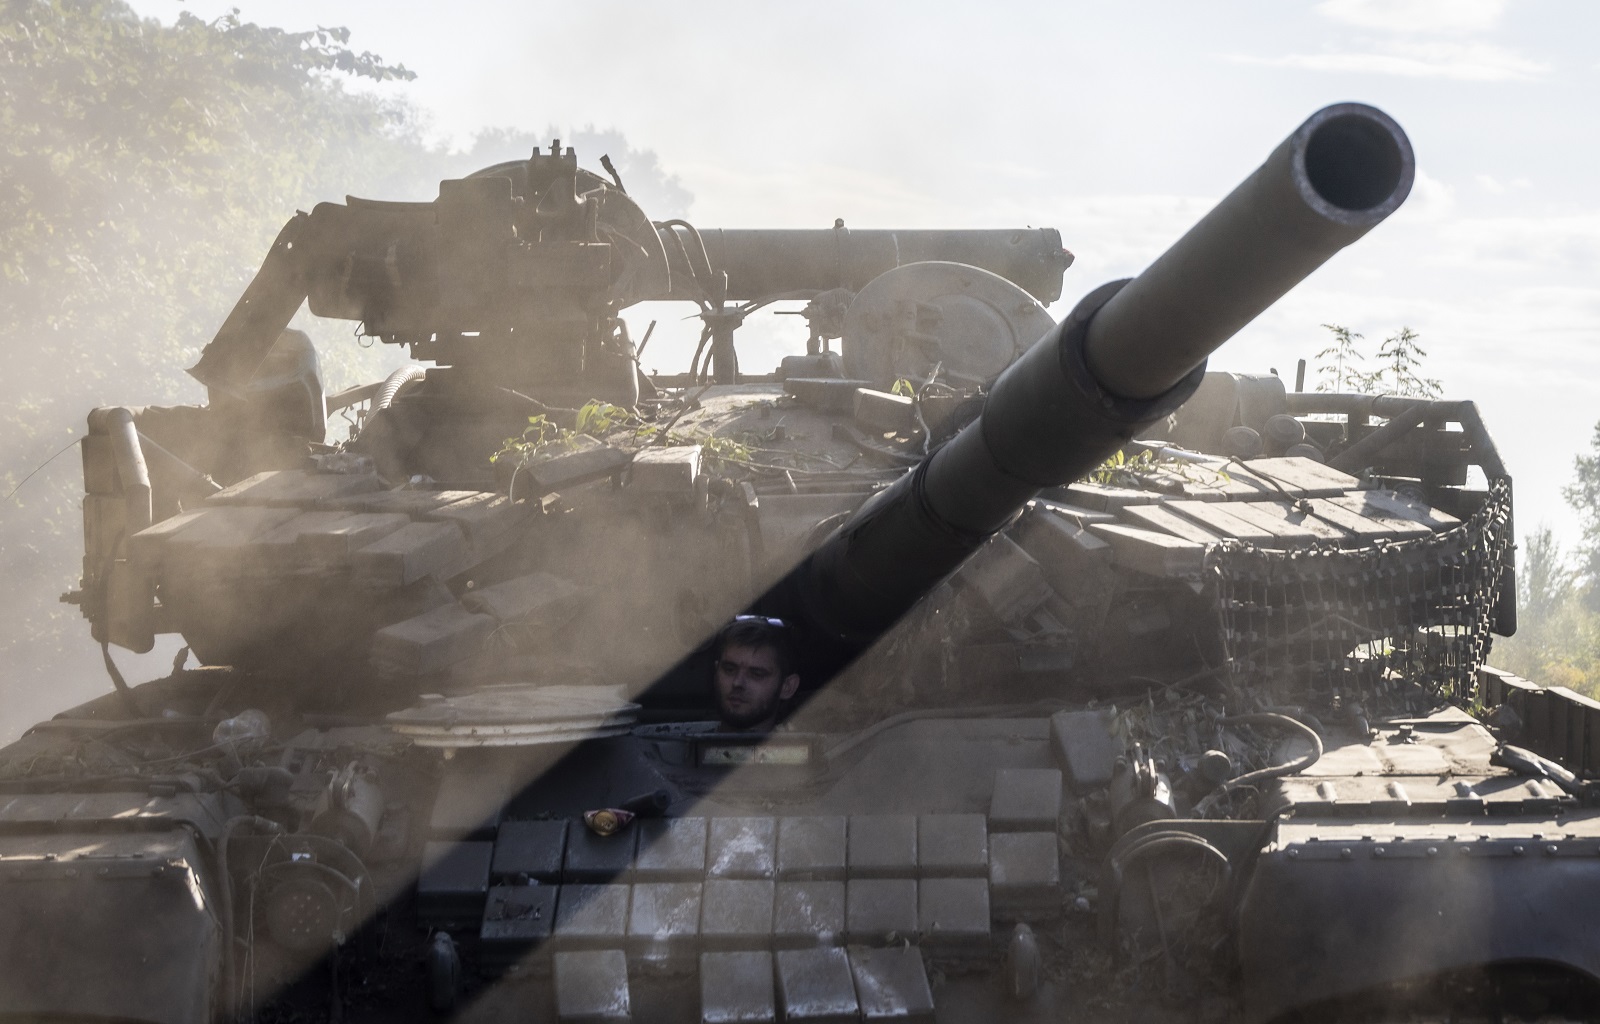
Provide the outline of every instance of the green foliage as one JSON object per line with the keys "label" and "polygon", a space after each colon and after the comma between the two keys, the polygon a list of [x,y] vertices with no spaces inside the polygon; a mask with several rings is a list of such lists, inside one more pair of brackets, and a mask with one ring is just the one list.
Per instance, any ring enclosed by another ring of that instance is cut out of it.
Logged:
{"label": "green foliage", "polygon": [[[171,27],[140,19],[115,0],[15,0],[0,27],[0,65],[6,66],[6,88],[0,95],[0,208],[9,212],[0,225],[0,332],[25,369],[51,373],[56,402],[74,407],[117,394],[119,380],[137,379],[143,398],[177,398],[185,384],[179,373],[223,316],[288,214],[341,185],[372,177],[367,148],[414,146],[405,111],[344,90],[332,74],[342,71],[371,78],[410,77],[405,68],[345,49],[343,28],[293,34],[242,22],[233,14],[210,24],[185,14]],[[8,401],[19,391],[39,394],[38,383],[14,363],[3,387]],[[15,425],[27,434],[45,420],[32,415]]]}
{"label": "green foliage", "polygon": [[1519,629],[1516,636],[1495,642],[1493,663],[1544,685],[1562,685],[1600,698],[1600,574],[1596,571],[1600,561],[1600,501],[1600,424],[1596,427],[1589,454],[1576,457],[1574,482],[1563,489],[1566,498],[1581,515],[1585,533],[1574,558],[1564,553],[1547,526],[1526,537],[1519,557],[1518,580]]}
{"label": "green foliage", "polygon": [[733,467],[750,468],[754,466],[758,452],[752,448],[750,438],[744,437],[708,436],[700,440],[703,461],[710,472],[730,472]]}
{"label": "green foliage", "polygon": [[1596,423],[1590,442],[1588,454],[1579,454],[1574,460],[1574,480],[1563,489],[1563,496],[1579,514],[1582,530],[1582,536],[1578,553],[1581,561],[1578,573],[1584,588],[1583,596],[1588,608],[1600,613],[1600,423]]}
{"label": "green foliage", "polygon": [[[93,405],[197,402],[205,395],[185,374],[259,264],[277,230],[295,210],[348,191],[385,190],[421,147],[406,108],[343,90],[342,77],[405,78],[411,73],[369,53],[350,51],[344,28],[292,33],[243,22],[235,13],[209,23],[184,14],[170,27],[139,18],[120,0],[3,0],[0,32],[0,348],[7,356],[0,380],[0,494],[83,431],[84,415]],[[54,601],[75,579],[80,533],[78,458],[63,456],[0,507],[8,587],[4,651],[11,670],[24,674],[32,657],[43,675],[55,651],[71,642],[91,649],[74,612]],[[362,354],[353,344],[345,357],[324,363],[331,387],[362,377]]]}
{"label": "green foliage", "polygon": [[1428,353],[1416,342],[1419,336],[1407,326],[1382,341],[1378,355],[1382,366],[1373,376],[1374,390],[1389,394],[1423,398],[1438,398],[1442,393],[1442,383],[1437,379],[1422,377],[1419,372]]}
{"label": "green foliage", "polygon": [[1226,471],[1209,467],[1198,467],[1193,463],[1163,455],[1151,450],[1142,450],[1130,457],[1120,448],[1088,474],[1087,481],[1103,485],[1130,488],[1152,488],[1163,492],[1172,489],[1177,481],[1200,482],[1207,480],[1228,480]]}
{"label": "green foliage", "polygon": [[1515,637],[1496,639],[1490,662],[1544,686],[1559,685],[1600,697],[1600,614],[1585,606],[1579,591],[1573,586],[1572,573],[1550,535],[1547,527],[1527,537],[1518,574],[1519,626]]}
{"label": "green foliage", "polygon": [[1554,617],[1555,613],[1570,600],[1575,591],[1574,576],[1549,526],[1541,526],[1538,530],[1526,536],[1517,581],[1519,612],[1529,620],[1536,623],[1544,622]]}
{"label": "green foliage", "polygon": [[1365,360],[1357,343],[1365,337],[1340,325],[1325,323],[1320,326],[1333,333],[1334,339],[1329,346],[1316,353],[1317,364],[1316,371],[1320,379],[1316,387],[1316,391],[1338,393],[1364,391],[1369,377],[1355,365]]}
{"label": "green foliage", "polygon": [[[432,200],[439,180],[531,152],[532,136],[484,132],[468,154],[451,154],[424,144],[418,117],[407,104],[345,89],[348,79],[403,80],[413,76],[404,66],[352,48],[344,27],[293,32],[243,21],[235,11],[211,23],[182,13],[171,26],[139,17],[121,0],[0,0],[0,338],[7,365],[0,379],[0,495],[83,432],[85,412],[96,405],[196,403],[206,395],[185,373],[251,279],[278,230],[296,210],[348,195]],[[68,452],[0,507],[8,598],[0,608],[10,626],[0,638],[10,677],[60,680],[63,650],[86,651],[98,687],[99,661],[75,612],[54,601],[77,577],[81,538],[78,456]],[[662,172],[654,152],[629,148],[619,133],[590,129],[569,138],[590,166],[609,150],[631,191],[654,217],[682,215],[693,197]],[[318,342],[329,390],[381,377],[385,351],[350,344],[351,324],[300,322]]]}
{"label": "green foliage", "polygon": [[625,426],[641,430],[646,429],[646,425],[628,410],[607,402],[592,400],[580,407],[576,419],[575,432],[602,438],[614,429]]}
{"label": "green foliage", "polygon": [[1317,391],[1338,393],[1359,392],[1388,394],[1422,398],[1437,398],[1443,393],[1440,380],[1421,376],[1421,370],[1428,353],[1418,344],[1419,335],[1406,326],[1383,340],[1377,353],[1378,368],[1368,372],[1360,367],[1366,358],[1360,348],[1365,336],[1340,325],[1326,323],[1321,325],[1333,335],[1332,342],[1316,354]]}
{"label": "green foliage", "polygon": [[624,448],[642,447],[658,443],[677,446],[700,445],[706,471],[721,472],[732,466],[754,466],[751,436],[699,436],[669,431],[663,437],[661,425],[648,422],[626,409],[607,402],[591,400],[578,409],[573,428],[562,427],[541,414],[531,417],[521,436],[507,439],[490,460],[494,462],[509,460],[523,466],[579,447],[581,437],[607,441]]}
{"label": "green foliage", "polygon": [[524,465],[537,456],[550,452],[558,447],[571,448],[574,432],[563,428],[549,420],[545,414],[539,414],[528,418],[528,425],[519,437],[506,439],[503,443],[501,449],[491,456],[491,462],[496,463],[503,459],[519,460]]}
{"label": "green foliage", "polygon": [[1142,476],[1153,472],[1160,462],[1154,452],[1147,450],[1140,451],[1131,458],[1120,448],[1088,474],[1087,481],[1106,486],[1139,487]]}

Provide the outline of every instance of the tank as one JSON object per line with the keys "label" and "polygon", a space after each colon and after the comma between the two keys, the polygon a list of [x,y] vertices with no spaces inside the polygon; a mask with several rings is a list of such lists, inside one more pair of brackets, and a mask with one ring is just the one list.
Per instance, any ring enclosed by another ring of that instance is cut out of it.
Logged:
{"label": "tank", "polygon": [[[37,725],[0,755],[0,1006],[19,1019],[128,1020],[976,1021],[1578,1019],[1600,1002],[1600,958],[1586,910],[1600,898],[1600,816],[1593,807],[1600,704],[1491,669],[1491,638],[1516,629],[1510,478],[1471,402],[1305,392],[1275,376],[1207,370],[1206,357],[1290,288],[1401,205],[1415,173],[1406,134],[1382,111],[1350,102],[1319,110],[1143,274],[1092,289],[1059,322],[1048,313],[1072,259],[1056,230],[714,230],[647,217],[616,177],[589,173],[561,146],[442,184],[430,204],[350,200],[294,216],[191,373],[209,390],[206,406],[94,409],[83,445],[85,558],[75,601],[105,656],[110,692]],[[380,381],[328,395],[311,339],[287,326],[302,304],[416,360]],[[684,372],[648,373],[625,312],[643,302],[693,302],[703,327]],[[776,729],[744,729],[712,685],[736,650],[770,654],[785,686]],[[737,329],[769,303],[805,304],[793,354],[756,373]],[[175,633],[184,645],[169,675],[130,686],[116,659]]]}

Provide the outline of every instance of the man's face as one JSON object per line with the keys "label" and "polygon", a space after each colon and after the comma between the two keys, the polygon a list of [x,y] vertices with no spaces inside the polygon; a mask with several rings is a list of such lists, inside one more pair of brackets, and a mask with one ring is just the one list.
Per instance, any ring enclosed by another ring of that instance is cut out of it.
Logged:
{"label": "man's face", "polygon": [[722,653],[715,666],[714,686],[722,727],[740,730],[764,730],[775,725],[781,702],[793,696],[799,685],[799,675],[781,676],[775,648],[769,647],[728,646]]}

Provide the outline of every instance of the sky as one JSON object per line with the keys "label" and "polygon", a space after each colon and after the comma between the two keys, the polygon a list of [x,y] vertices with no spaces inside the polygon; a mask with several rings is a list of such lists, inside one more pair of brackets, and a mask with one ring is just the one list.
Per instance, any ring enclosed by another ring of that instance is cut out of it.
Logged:
{"label": "sky", "polygon": [[827,227],[840,216],[852,227],[1056,227],[1077,257],[1054,315],[1101,282],[1136,273],[1248,173],[1307,116],[1327,103],[1355,99],[1384,108],[1407,129],[1417,153],[1418,181],[1405,207],[1259,318],[1211,359],[1211,368],[1292,375],[1297,358],[1316,364],[1330,321],[1364,334],[1370,350],[1404,325],[1416,330],[1448,397],[1475,399],[1515,478],[1519,532],[1547,522],[1570,544],[1579,522],[1559,494],[1600,418],[1600,124],[1600,6],[1577,0],[1149,0],[1054,0],[1048,3],[583,3],[382,0],[134,0],[140,13],[170,22],[181,9],[212,18],[237,5],[243,18],[295,30],[330,24],[350,28],[352,45],[415,70],[415,82],[379,87],[420,107],[435,139],[460,145],[482,128],[611,127],[648,150],[696,196],[689,215],[701,227]]}

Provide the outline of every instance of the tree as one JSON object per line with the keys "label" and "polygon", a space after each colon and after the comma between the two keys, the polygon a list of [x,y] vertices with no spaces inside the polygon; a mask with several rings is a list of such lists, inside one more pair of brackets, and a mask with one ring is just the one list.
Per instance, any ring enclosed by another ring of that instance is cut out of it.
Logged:
{"label": "tree", "polygon": [[1548,525],[1526,536],[1517,575],[1519,627],[1516,636],[1495,641],[1493,663],[1543,685],[1560,685],[1592,694],[1600,690],[1600,616],[1584,606],[1575,587],[1575,573]]}
{"label": "tree", "polygon": [[[362,171],[367,146],[411,146],[407,110],[346,92],[335,77],[339,72],[373,78],[411,77],[403,67],[348,50],[343,28],[293,34],[242,22],[233,14],[209,24],[184,13],[171,28],[138,18],[118,0],[11,0],[0,33],[0,62],[8,69],[0,107],[0,210],[0,271],[8,287],[0,298],[0,330],[18,340],[6,351],[37,356],[38,367],[57,372],[55,393],[73,402],[101,391],[118,372],[152,370],[166,377],[169,398],[182,380],[169,372],[202,342],[288,212],[328,192],[328,185]],[[1,398],[16,401],[15,388],[38,389],[14,364]],[[34,416],[21,427],[30,433],[41,420]],[[72,368],[70,383],[59,378],[62,367]]]}
{"label": "tree", "polygon": [[1553,615],[1573,594],[1574,575],[1550,527],[1543,524],[1538,530],[1526,536],[1521,567],[1517,580],[1519,616],[1537,623],[1548,621]]}
{"label": "tree", "polygon": [[1518,576],[1519,631],[1515,637],[1495,643],[1496,664],[1546,685],[1564,685],[1593,695],[1600,694],[1600,424],[1596,426],[1588,453],[1576,456],[1574,481],[1563,489],[1564,498],[1579,512],[1584,529],[1575,562],[1564,554],[1547,525],[1527,537],[1521,554]]}
{"label": "tree", "polygon": [[[422,149],[408,108],[346,91],[340,79],[409,77],[404,68],[349,49],[343,28],[291,33],[242,22],[233,14],[211,23],[183,14],[171,27],[137,17],[121,0],[0,0],[0,310],[0,348],[6,359],[0,394],[0,495],[12,491],[26,474],[82,433],[84,413],[95,405],[201,400],[203,393],[184,373],[253,273],[276,231],[297,206],[365,187],[378,191]],[[76,578],[80,481],[66,456],[0,507],[7,595],[0,599],[7,710],[28,722],[44,709],[22,689],[36,680],[58,708],[65,647],[94,654],[72,612],[54,600]],[[334,384],[355,371],[334,362]]]}
{"label": "tree", "polygon": [[1590,441],[1589,452],[1575,457],[1573,482],[1563,488],[1563,496],[1579,514],[1582,527],[1582,538],[1579,548],[1580,563],[1579,576],[1583,585],[1586,604],[1593,610],[1600,612],[1600,423],[1597,423]]}

